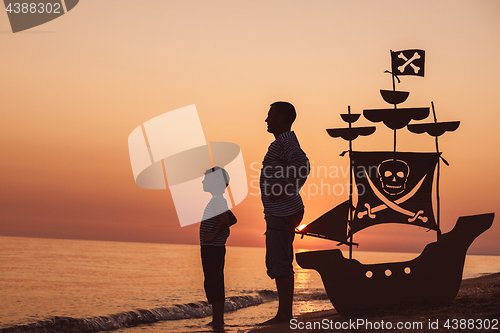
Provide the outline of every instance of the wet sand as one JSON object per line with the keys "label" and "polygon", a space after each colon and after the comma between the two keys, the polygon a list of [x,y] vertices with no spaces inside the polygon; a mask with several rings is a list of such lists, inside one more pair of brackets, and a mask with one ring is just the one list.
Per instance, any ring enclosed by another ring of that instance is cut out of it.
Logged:
{"label": "wet sand", "polygon": [[[388,322],[392,325],[391,332],[421,331],[444,332],[456,331],[487,332],[500,330],[500,272],[472,279],[463,280],[457,297],[451,304],[439,305],[428,303],[401,305],[388,308],[361,313],[349,316],[341,316],[334,309],[326,311],[308,313],[298,316],[293,324],[286,324],[257,327],[246,332],[248,333],[266,333],[307,332],[313,333],[337,331],[335,325],[342,331],[348,332],[377,331],[387,330]],[[401,329],[397,329],[398,322],[405,326]],[[371,323],[369,328],[367,321]],[[355,326],[358,322],[360,326]],[[340,325],[344,326],[343,330]]]}

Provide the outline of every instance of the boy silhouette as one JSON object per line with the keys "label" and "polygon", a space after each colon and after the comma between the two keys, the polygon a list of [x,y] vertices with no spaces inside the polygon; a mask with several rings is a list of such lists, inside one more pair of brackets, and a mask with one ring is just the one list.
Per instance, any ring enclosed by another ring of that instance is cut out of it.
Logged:
{"label": "boy silhouette", "polygon": [[212,306],[212,322],[208,324],[215,329],[222,329],[224,325],[224,311],[225,295],[224,284],[225,244],[229,234],[230,220],[226,212],[229,210],[223,194],[229,182],[229,175],[223,168],[215,167],[205,171],[205,177],[203,181],[203,190],[212,194],[212,198],[206,206],[200,226],[200,240],[202,265],[205,278],[204,283],[204,287],[208,301]]}

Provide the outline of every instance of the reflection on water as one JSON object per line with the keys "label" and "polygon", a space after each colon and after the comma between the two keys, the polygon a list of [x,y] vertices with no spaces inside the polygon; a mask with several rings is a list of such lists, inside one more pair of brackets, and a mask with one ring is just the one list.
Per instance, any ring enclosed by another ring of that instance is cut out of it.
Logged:
{"label": "reflection on water", "polygon": [[311,272],[311,270],[307,270],[300,268],[294,261],[296,267],[294,267],[295,275],[295,286],[297,290],[302,290],[305,288],[310,288],[312,287],[312,283],[311,283],[313,279]]}

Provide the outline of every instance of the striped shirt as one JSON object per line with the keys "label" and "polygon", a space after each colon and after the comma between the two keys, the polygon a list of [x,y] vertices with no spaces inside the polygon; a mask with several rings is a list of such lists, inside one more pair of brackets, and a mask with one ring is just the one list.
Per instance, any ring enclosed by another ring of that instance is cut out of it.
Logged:
{"label": "striped shirt", "polygon": [[[309,161],[305,153],[301,148],[294,131],[289,131],[282,134],[274,141],[270,145],[263,161],[260,177],[260,182],[261,196],[264,208],[264,215],[281,216],[289,216],[303,209],[304,206],[299,192],[306,180],[309,173]],[[272,202],[269,198],[270,193],[278,197],[284,190],[288,195],[280,198]]]}
{"label": "striped shirt", "polygon": [[[227,202],[225,198],[221,195],[214,195],[210,201],[207,205],[204,211],[203,217],[200,226],[200,244],[205,245],[224,246],[229,235],[229,226],[226,226],[217,237],[213,243],[208,243],[203,241],[203,239],[206,234],[213,235],[216,231],[221,221],[219,214],[228,210]],[[214,201],[218,201],[218,206],[224,210],[221,212],[217,212],[214,206]]]}

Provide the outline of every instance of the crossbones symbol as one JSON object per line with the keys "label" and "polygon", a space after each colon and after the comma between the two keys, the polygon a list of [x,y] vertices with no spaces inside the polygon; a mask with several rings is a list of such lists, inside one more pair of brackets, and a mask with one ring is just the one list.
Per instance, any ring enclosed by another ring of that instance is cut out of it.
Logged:
{"label": "crossbones symbol", "polygon": [[364,206],[368,209],[365,211],[359,212],[357,215],[358,219],[360,219],[367,215],[372,219],[376,217],[374,213],[390,208],[395,211],[399,212],[410,217],[407,222],[413,223],[417,218],[425,223],[428,221],[428,217],[421,215],[425,212],[422,210],[420,210],[416,213],[412,212],[401,207],[398,205],[404,202],[411,198],[418,190],[420,188],[426,177],[426,174],[411,191],[402,197],[394,201],[387,199],[374,185],[365,170],[365,173],[369,184],[375,194],[384,204],[371,208],[369,204],[365,202]]}
{"label": "crossbones symbol", "polygon": [[406,67],[409,65],[414,69],[414,73],[416,74],[419,72],[420,68],[412,63],[413,61],[414,60],[419,59],[421,58],[417,51],[415,52],[412,58],[408,59],[405,56],[401,51],[400,54],[399,53],[398,58],[402,59],[405,61],[406,61],[403,65],[398,67],[398,70],[402,73],[404,72]]}

